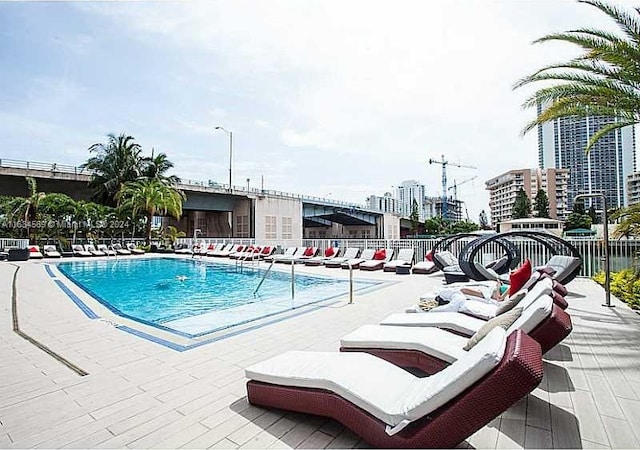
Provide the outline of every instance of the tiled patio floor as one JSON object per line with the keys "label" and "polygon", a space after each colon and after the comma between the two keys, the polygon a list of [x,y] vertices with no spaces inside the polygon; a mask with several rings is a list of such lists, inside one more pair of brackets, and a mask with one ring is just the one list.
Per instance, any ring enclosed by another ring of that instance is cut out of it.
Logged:
{"label": "tiled patio floor", "polygon": [[[378,322],[387,315],[414,303],[418,296],[441,283],[438,276],[400,276],[378,273],[366,276],[400,283],[356,297],[354,305],[347,305],[346,299],[335,305],[181,353],[113,328],[110,320],[89,320],[52,281],[40,263],[21,263],[17,281],[19,322],[22,330],[90,373],[81,377],[12,332],[11,300],[14,265],[0,263],[0,448],[51,447],[84,448],[181,448],[263,448],[270,447],[334,448],[367,447],[363,441],[331,420],[250,406],[245,399],[244,367],[289,349],[337,351],[339,338],[362,324]],[[568,448],[585,447],[640,448],[640,316],[614,299],[615,309],[602,308],[603,290],[590,281],[579,279],[570,284],[569,310],[575,330],[567,340],[546,355],[545,378],[538,389],[461,445],[479,448],[518,447],[533,448]],[[334,270],[336,276],[346,277],[346,271]],[[309,272],[330,270],[310,267]]]}

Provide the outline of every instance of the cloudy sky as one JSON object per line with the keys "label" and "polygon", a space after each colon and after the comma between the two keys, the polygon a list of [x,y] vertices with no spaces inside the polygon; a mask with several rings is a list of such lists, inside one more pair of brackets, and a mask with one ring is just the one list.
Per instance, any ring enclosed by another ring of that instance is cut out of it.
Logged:
{"label": "cloudy sky", "polygon": [[168,154],[181,178],[228,182],[228,137],[213,128],[218,125],[234,132],[233,184],[257,186],[264,176],[264,187],[362,203],[369,194],[380,195],[407,178],[424,182],[429,195],[441,195],[441,167],[427,162],[443,154],[450,162],[474,166],[478,169],[449,168],[449,183],[478,177],[458,189],[458,197],[467,201],[472,220],[489,205],[483,181],[510,169],[537,166],[537,142],[535,133],[522,138],[519,131],[534,114],[519,107],[530,91],[510,89],[517,80],[544,65],[574,56],[574,49],[560,44],[530,45],[543,34],[586,26],[608,26],[599,11],[571,0],[507,0],[343,1],[332,0],[248,1],[158,2],[0,3],[0,157],[69,164],[85,162],[89,145],[104,141],[106,133],[129,133],[149,152],[152,147]]}

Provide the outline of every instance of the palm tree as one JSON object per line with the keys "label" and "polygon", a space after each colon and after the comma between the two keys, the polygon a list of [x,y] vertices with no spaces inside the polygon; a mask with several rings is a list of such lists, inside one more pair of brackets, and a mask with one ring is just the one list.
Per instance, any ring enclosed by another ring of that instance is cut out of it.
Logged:
{"label": "palm tree", "polygon": [[115,195],[126,182],[134,181],[141,177],[144,165],[141,146],[134,142],[134,138],[123,133],[118,136],[109,133],[107,144],[97,143],[89,147],[89,152],[96,154],[90,158],[80,167],[92,170],[92,178],[88,185],[94,189],[93,199],[104,204],[115,206],[116,202]]}
{"label": "palm tree", "polygon": [[35,233],[31,237],[31,224],[38,220],[38,209],[42,201],[47,195],[43,192],[38,192],[36,180],[31,177],[24,177],[28,185],[29,193],[27,197],[17,197],[11,201],[11,203],[9,207],[11,212],[10,214],[12,221],[20,220],[24,220],[27,237],[35,241],[36,237]]}
{"label": "palm tree", "polygon": [[613,212],[609,217],[612,220],[620,220],[613,234],[613,236],[617,238],[627,237],[635,237],[640,236],[640,204],[636,204],[625,208],[621,208]]}
{"label": "palm tree", "polygon": [[146,228],[145,232],[146,246],[150,244],[152,220],[155,215],[164,215],[168,214],[179,220],[182,214],[182,204],[185,198],[183,193],[158,180],[152,180],[146,179],[144,180],[135,181],[125,183],[116,196],[120,208],[131,211],[134,217],[142,213],[146,218]]}
{"label": "palm tree", "polygon": [[546,122],[566,117],[607,116],[616,120],[603,126],[592,136],[587,145],[586,152],[590,150],[597,141],[605,135],[619,128],[640,123],[640,8],[626,10],[609,4],[600,0],[577,0],[596,8],[613,20],[622,33],[616,33],[590,28],[582,28],[561,33],[554,33],[538,39],[534,43],[553,41],[567,42],[576,45],[582,49],[582,55],[567,62],[549,65],[526,77],[517,82],[514,88],[519,88],[536,82],[561,82],[539,89],[524,102],[523,107],[528,108],[542,106],[536,118],[525,126],[523,134]]}
{"label": "palm tree", "polygon": [[149,179],[156,179],[171,185],[174,185],[181,182],[180,178],[174,175],[166,176],[165,173],[175,166],[167,157],[166,153],[160,153],[154,156],[154,149],[152,149],[151,157],[143,158],[143,168],[142,175]]}

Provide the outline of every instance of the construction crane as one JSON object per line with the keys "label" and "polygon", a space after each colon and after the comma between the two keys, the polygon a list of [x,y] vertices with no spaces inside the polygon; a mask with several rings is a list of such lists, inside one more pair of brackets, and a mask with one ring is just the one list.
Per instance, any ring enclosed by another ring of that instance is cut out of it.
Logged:
{"label": "construction crane", "polygon": [[[470,178],[466,179],[459,183],[458,184],[454,178],[454,182],[452,186],[448,187],[448,191],[453,189],[453,194],[454,202],[456,205],[458,200],[457,193],[457,187],[463,185],[476,179],[478,177],[477,175]],[[466,205],[466,201],[465,204],[465,211],[467,220],[469,220],[469,217]]]}
{"label": "construction crane", "polygon": [[452,163],[446,160],[444,155],[441,155],[441,160],[429,159],[429,164],[442,164],[442,218],[447,219],[448,215],[447,188],[447,175],[446,170],[447,164],[455,167],[477,169],[477,167],[473,166]]}

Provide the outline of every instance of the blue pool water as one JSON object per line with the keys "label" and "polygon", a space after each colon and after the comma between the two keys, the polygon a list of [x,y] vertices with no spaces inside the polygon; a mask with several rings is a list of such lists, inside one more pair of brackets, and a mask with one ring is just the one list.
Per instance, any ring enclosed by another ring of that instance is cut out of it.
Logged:
{"label": "blue pool water", "polygon": [[[86,260],[59,263],[60,271],[102,303],[119,314],[146,323],[161,325],[165,328],[193,335],[203,334],[280,313],[326,299],[348,293],[348,281],[321,277],[296,274],[295,299],[291,298],[291,281],[289,272],[271,271],[255,297],[253,293],[264,274],[264,269],[245,269],[241,272],[231,265],[196,260],[169,258],[122,258],[108,261]],[[356,281],[353,288],[357,290],[379,284],[374,282]]]}

